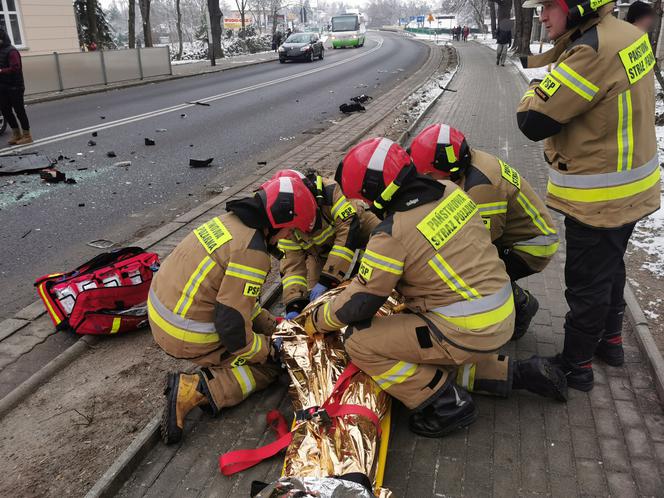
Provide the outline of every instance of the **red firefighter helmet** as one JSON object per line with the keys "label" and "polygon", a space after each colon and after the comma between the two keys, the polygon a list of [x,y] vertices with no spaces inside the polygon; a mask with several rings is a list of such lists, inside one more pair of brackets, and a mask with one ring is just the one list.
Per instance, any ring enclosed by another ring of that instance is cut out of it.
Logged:
{"label": "red firefighter helmet", "polygon": [[372,138],[363,141],[354,146],[346,155],[339,165],[335,178],[346,196],[353,199],[360,199],[373,204],[381,210],[384,203],[389,201],[409,173],[415,173],[408,153],[396,143],[386,138]]}
{"label": "red firefighter helmet", "polygon": [[270,178],[273,179],[284,177],[297,178],[304,180],[306,178],[304,174],[296,170],[292,169],[283,169],[278,171]]}
{"label": "red firefighter helmet", "polygon": [[314,196],[302,180],[298,177],[285,175],[280,177],[271,179],[261,185],[258,194],[262,201],[271,225],[276,229],[283,228],[296,228],[303,232],[310,232],[313,228],[316,220],[317,206]]}
{"label": "red firefighter helmet", "polygon": [[415,166],[419,174],[427,174],[437,171],[447,173],[457,177],[470,164],[470,150],[463,133],[458,130],[443,123],[428,126],[414,138],[408,150]]}

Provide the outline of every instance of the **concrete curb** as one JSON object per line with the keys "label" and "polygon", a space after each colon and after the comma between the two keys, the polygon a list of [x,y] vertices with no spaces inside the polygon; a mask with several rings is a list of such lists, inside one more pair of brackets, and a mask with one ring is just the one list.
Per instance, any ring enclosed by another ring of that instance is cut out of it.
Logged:
{"label": "concrete curb", "polygon": [[243,64],[189,74],[157,76],[150,79],[146,79],[118,84],[117,86],[108,86],[88,89],[84,88],[70,93],[55,94],[41,97],[37,94],[34,98],[29,97],[24,100],[27,105],[59,100],[68,98],[106,92],[121,89],[135,87],[198,76],[226,71],[272,62],[278,62],[278,58],[273,60],[255,61]]}
{"label": "concrete curb", "polygon": [[41,386],[42,384],[68,365],[77,358],[100,342],[100,337],[96,336],[84,336],[52,360],[0,400],[0,418],[13,409],[21,401]]}
{"label": "concrete curb", "polygon": [[[115,495],[122,487],[135,468],[160,440],[160,426],[161,414],[157,413],[146,425],[131,443],[115,460],[103,475],[87,493],[84,498],[107,498]],[[267,308],[273,305],[281,293],[281,284],[278,282],[273,284],[264,294],[261,306]]]}
{"label": "concrete curb", "polygon": [[[627,314],[634,329],[639,347],[645,355],[648,360],[654,378],[655,386],[661,402],[664,403],[664,359],[659,349],[654,340],[644,313],[629,283],[626,281],[624,292],[624,298],[627,304]],[[529,85],[529,80],[527,76],[520,71],[513,59],[507,58],[515,67],[524,81]],[[486,45],[480,44],[490,50]]]}
{"label": "concrete curb", "polygon": [[624,291],[624,297],[627,304],[627,308],[628,316],[634,328],[638,342],[642,351],[648,359],[654,378],[655,386],[662,403],[664,403],[664,359],[652,336],[647,320],[629,283],[627,281]]}

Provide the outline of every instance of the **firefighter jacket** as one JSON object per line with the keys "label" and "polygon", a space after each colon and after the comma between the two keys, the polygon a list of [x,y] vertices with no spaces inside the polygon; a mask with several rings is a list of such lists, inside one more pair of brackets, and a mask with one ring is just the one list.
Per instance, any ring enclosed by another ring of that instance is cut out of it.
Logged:
{"label": "firefighter jacket", "polygon": [[499,250],[513,250],[535,271],[542,271],[558,248],[558,236],[551,216],[543,202],[530,185],[515,169],[493,155],[472,148],[471,153],[471,163],[457,183],[471,198],[476,204],[486,228],[490,230],[491,238]]}
{"label": "firefighter jacket", "polygon": [[252,329],[269,334],[274,330],[275,320],[269,312],[262,310],[257,300],[271,266],[263,231],[247,227],[235,214],[227,213],[205,223],[186,236],[165,260],[153,279],[148,298],[148,311],[151,322],[168,335],[169,347],[163,347],[170,353],[179,342],[180,358],[192,358],[223,348],[236,357],[238,363],[264,363],[269,351],[269,342],[263,334],[255,333]]}
{"label": "firefighter jacket", "polygon": [[456,185],[448,181],[437,182],[429,178],[417,177],[399,190],[388,206],[387,216],[373,232],[367,246],[357,275],[341,293],[314,311],[313,324],[317,331],[328,332],[349,324],[359,329],[367,327],[376,312],[395,288],[404,298],[408,310],[421,316],[434,336],[467,350],[484,352],[495,351],[510,339],[514,324],[514,304],[510,280],[482,221],[476,204]]}
{"label": "firefighter jacket", "polygon": [[308,302],[307,257],[313,257],[319,264],[321,271],[319,282],[329,288],[335,287],[344,278],[350,267],[356,250],[365,246],[371,230],[381,221],[359,202],[348,200],[343,194],[339,185],[333,180],[317,176],[317,199],[319,206],[320,222],[312,233],[306,234],[294,230],[290,238],[278,240],[278,248],[285,254],[280,263],[283,291],[283,300],[286,305],[286,311],[301,310]]}
{"label": "firefighter jacket", "polygon": [[[542,81],[533,80],[518,107],[517,118],[520,129],[532,140],[545,139],[545,156],[550,166],[547,201],[548,206],[588,226],[603,228],[615,228],[634,222],[658,209],[660,201],[659,172],[654,122],[654,84],[652,68],[656,62],[647,35],[637,28],[611,16],[611,4],[600,8],[596,17],[591,17],[563,36],[553,49],[554,67]],[[524,65],[545,64],[547,57],[527,58]]]}

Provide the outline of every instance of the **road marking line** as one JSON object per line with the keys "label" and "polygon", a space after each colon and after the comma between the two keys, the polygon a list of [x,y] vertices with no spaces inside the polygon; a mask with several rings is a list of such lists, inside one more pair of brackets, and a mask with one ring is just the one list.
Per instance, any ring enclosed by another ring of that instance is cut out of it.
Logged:
{"label": "road marking line", "polygon": [[[81,136],[96,131],[104,130],[175,112],[193,107],[197,104],[184,104],[178,105],[160,109],[98,125],[91,126],[36,140],[32,144],[9,147],[0,150],[0,156],[30,149],[41,145],[45,145]],[[348,58],[331,64],[292,75],[238,89],[197,100],[197,102],[208,103],[213,102],[259,89],[293,80],[340,66],[366,56],[380,49],[383,43],[383,38],[379,36],[376,47]]]}

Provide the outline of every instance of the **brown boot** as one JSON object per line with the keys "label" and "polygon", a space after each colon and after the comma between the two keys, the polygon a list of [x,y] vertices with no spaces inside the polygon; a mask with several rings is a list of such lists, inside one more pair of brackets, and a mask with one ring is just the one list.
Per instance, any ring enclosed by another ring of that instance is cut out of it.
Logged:
{"label": "brown boot", "polygon": [[12,129],[12,137],[8,140],[8,144],[11,146],[16,145],[18,141],[22,138],[22,133],[20,129]]}
{"label": "brown boot", "polygon": [[15,142],[16,145],[22,145],[29,144],[33,142],[33,139],[30,131],[25,131],[27,132],[23,132],[22,137],[21,135],[20,139]]}
{"label": "brown boot", "polygon": [[208,397],[202,391],[203,387],[198,388],[202,382],[202,378],[197,374],[169,373],[167,379],[167,385],[165,391],[167,398],[161,421],[161,436],[165,444],[170,444],[178,442],[181,440],[184,427],[184,421],[186,416],[191,410],[197,406],[208,405]]}

